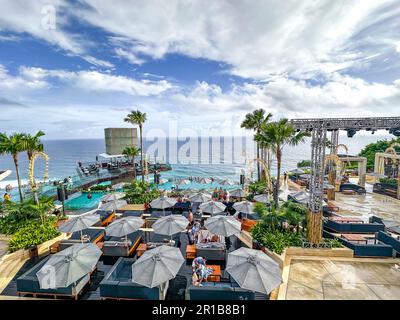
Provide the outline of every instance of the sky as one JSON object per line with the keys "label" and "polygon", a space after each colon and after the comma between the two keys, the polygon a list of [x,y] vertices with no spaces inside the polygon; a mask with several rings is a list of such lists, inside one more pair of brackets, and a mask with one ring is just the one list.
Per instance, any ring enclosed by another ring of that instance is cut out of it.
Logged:
{"label": "sky", "polygon": [[177,130],[184,135],[242,135],[240,124],[246,113],[262,107],[277,118],[384,116],[400,116],[400,2],[396,0],[329,0],[281,1],[261,0],[214,1],[90,0],[0,0],[0,132],[26,132],[45,131],[48,139],[102,138],[105,127],[127,127],[123,120],[128,111],[139,109],[147,114],[146,135],[175,135]]}

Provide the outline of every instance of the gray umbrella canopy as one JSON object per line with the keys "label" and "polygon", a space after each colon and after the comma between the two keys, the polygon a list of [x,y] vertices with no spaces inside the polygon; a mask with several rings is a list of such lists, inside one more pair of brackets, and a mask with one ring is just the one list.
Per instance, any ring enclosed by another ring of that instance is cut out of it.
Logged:
{"label": "gray umbrella canopy", "polygon": [[241,231],[241,223],[233,217],[231,216],[226,216],[221,215],[217,216],[214,216],[210,218],[205,221],[205,226],[211,233],[222,236],[227,237],[239,234]]}
{"label": "gray umbrella canopy", "polygon": [[230,253],[229,252],[226,270],[233,278],[237,282],[241,288],[262,293],[268,294],[282,283],[281,271],[278,264],[274,261],[271,258],[261,251],[243,247]]}
{"label": "gray umbrella canopy", "polygon": [[50,258],[36,274],[37,278],[38,278],[40,287],[45,289],[56,288],[65,288],[79,280],[79,279],[93,271],[102,253],[102,252],[95,244],[89,243],[83,244],[75,244],[51,256]]}
{"label": "gray umbrella canopy", "polygon": [[387,176],[383,174],[375,172],[371,173],[367,173],[368,176],[371,176],[379,179],[382,178],[386,178]]}
{"label": "gray umbrella canopy", "polygon": [[252,203],[248,201],[240,201],[242,202],[238,202],[234,203],[233,207],[236,211],[244,213],[249,214],[253,213],[253,203]]}
{"label": "gray umbrella canopy", "polygon": [[224,180],[222,180],[218,181],[219,184],[223,186],[231,186],[235,184],[231,181],[226,179]]}
{"label": "gray umbrella canopy", "polygon": [[190,180],[184,179],[181,179],[177,180],[176,184],[179,185],[188,185],[192,182]]}
{"label": "gray umbrella canopy", "polygon": [[201,178],[199,181],[199,183],[204,184],[209,184],[213,181],[209,178]]}
{"label": "gray umbrella canopy", "polygon": [[120,219],[119,219],[110,224],[105,230],[106,234],[109,236],[122,237],[127,235],[138,230],[142,227],[145,222],[144,220],[138,217],[125,217]]}
{"label": "gray umbrella canopy", "polygon": [[201,203],[209,201],[213,198],[212,197],[211,195],[207,193],[199,192],[200,193],[196,193],[190,196],[189,199],[193,202],[201,202]]}
{"label": "gray umbrella canopy", "polygon": [[145,251],[143,255],[132,265],[132,282],[151,288],[158,286],[174,278],[180,269],[185,260],[179,248],[163,245],[153,249]]}
{"label": "gray umbrella canopy", "polygon": [[254,196],[253,200],[259,202],[264,203],[270,203],[269,196],[268,194],[262,194]]}
{"label": "gray umbrella canopy", "polygon": [[112,186],[112,189],[115,190],[121,189],[127,184],[123,182],[121,183],[119,183]]}
{"label": "gray umbrella canopy", "polygon": [[152,227],[155,233],[172,236],[174,234],[184,231],[187,227],[189,223],[188,219],[183,216],[179,215],[170,215],[168,216],[162,217],[157,220],[157,221],[153,223]]}
{"label": "gray umbrella canopy", "polygon": [[229,191],[230,196],[233,197],[240,197],[238,198],[244,197],[246,196],[245,192],[241,189],[234,189],[236,190]]}
{"label": "gray umbrella canopy", "polygon": [[59,226],[58,230],[63,233],[72,233],[78,231],[82,231],[82,230],[92,226],[98,222],[100,221],[100,216],[96,214],[83,214],[76,217],[70,219],[64,223]]}
{"label": "gray umbrella canopy", "polygon": [[208,213],[213,214],[219,213],[224,211],[226,207],[223,203],[215,201],[210,201],[203,203],[200,205],[200,209],[204,212]]}
{"label": "gray umbrella canopy", "polygon": [[101,205],[99,208],[99,210],[106,211],[114,211],[119,209],[127,205],[127,202],[124,200],[113,200],[111,201],[110,201]]}
{"label": "gray umbrella canopy", "polygon": [[173,206],[177,203],[177,199],[173,198],[170,198],[166,196],[162,196],[158,198],[153,200],[150,204],[152,208],[161,209],[163,209],[168,208]]}
{"label": "gray umbrella canopy", "polygon": [[116,201],[124,198],[126,194],[122,192],[117,192],[113,193],[104,195],[101,199],[101,201],[106,202]]}

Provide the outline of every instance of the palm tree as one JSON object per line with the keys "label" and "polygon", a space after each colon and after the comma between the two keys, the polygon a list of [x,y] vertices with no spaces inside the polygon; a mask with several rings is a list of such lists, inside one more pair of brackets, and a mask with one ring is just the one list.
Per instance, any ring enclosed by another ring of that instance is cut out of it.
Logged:
{"label": "palm tree", "polygon": [[43,225],[46,222],[48,214],[55,208],[54,202],[55,201],[51,198],[42,197],[37,203],[33,203],[29,206],[32,211],[36,213],[40,218]]}
{"label": "palm tree", "polygon": [[[140,150],[143,150],[143,124],[146,122],[147,118],[146,113],[142,113],[142,112],[138,110],[136,111],[132,111],[128,114],[124,120],[126,122],[134,125],[138,125],[139,126],[140,136]],[[143,155],[143,151],[141,151],[141,164],[142,178],[142,182],[144,182],[144,166]]]}
{"label": "palm tree", "polygon": [[9,136],[4,133],[0,133],[0,154],[10,154],[13,159],[16,171],[16,174],[18,185],[20,200],[23,203],[23,198],[21,186],[21,182],[19,172],[19,164],[18,157],[20,152],[27,151],[24,147],[24,140],[25,134],[15,133]]}
{"label": "palm tree", "polygon": [[[45,133],[41,131],[38,131],[35,135],[27,134],[25,134],[23,138],[24,150],[26,150],[29,162],[31,163],[34,152],[39,151],[43,151],[43,145],[40,139],[41,137],[45,135]],[[36,188],[35,189],[32,185],[32,191],[34,200],[36,205],[39,205],[39,201]]]}
{"label": "palm tree", "polygon": [[[241,124],[241,128],[243,128],[253,130],[257,133],[259,133],[263,125],[266,125],[269,121],[272,116],[271,112],[266,115],[265,114],[265,110],[261,109],[256,109],[258,110],[255,110],[251,113],[246,114],[245,119]],[[261,174],[260,165],[258,162],[257,165],[258,180],[260,180]],[[257,158],[260,159],[260,145],[257,141]]]}
{"label": "palm tree", "polygon": [[255,136],[255,140],[265,146],[268,146],[275,155],[277,162],[277,180],[275,184],[274,193],[274,205],[278,207],[278,194],[280,186],[280,181],[282,158],[282,153],[284,145],[289,145],[294,146],[304,142],[305,138],[310,136],[310,133],[306,132],[296,132],[294,128],[288,120],[289,119],[282,119],[277,122],[269,123],[262,125],[261,129]]}
{"label": "palm tree", "polygon": [[41,137],[45,135],[45,133],[41,131],[39,131],[34,135],[29,134],[25,134],[23,139],[24,143],[24,149],[26,150],[29,162],[31,160],[34,152],[37,151],[43,151],[43,145],[40,139]]}
{"label": "palm tree", "polygon": [[134,159],[139,155],[141,149],[135,146],[131,146],[133,147],[127,147],[123,150],[122,154],[126,156],[127,158],[132,160],[133,161],[133,165],[134,169],[133,172],[134,176],[134,180],[136,180],[136,168]]}

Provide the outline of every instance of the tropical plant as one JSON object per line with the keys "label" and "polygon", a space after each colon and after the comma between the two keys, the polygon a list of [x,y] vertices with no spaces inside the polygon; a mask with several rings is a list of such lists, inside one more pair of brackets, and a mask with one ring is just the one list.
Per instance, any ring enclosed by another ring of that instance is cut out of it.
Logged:
{"label": "tropical plant", "polygon": [[259,181],[253,182],[248,185],[248,189],[249,191],[252,195],[256,195],[265,193],[268,187],[267,182],[263,180]]}
{"label": "tropical plant", "polygon": [[22,139],[23,141],[23,147],[27,153],[28,159],[31,160],[35,151],[43,151],[44,149],[43,145],[40,139],[42,137],[46,134],[42,131],[38,131],[35,135],[28,134],[24,134]]}
{"label": "tropical plant", "polygon": [[[395,143],[400,143],[400,138],[394,138],[396,139],[388,140],[380,140],[375,143],[371,143],[367,145],[363,148],[359,154],[359,156],[366,157],[367,159],[367,168],[372,170],[374,167],[375,158],[375,154],[379,152],[385,152],[388,147]],[[397,147],[396,149],[395,147],[396,151],[400,152],[400,151]]]}
{"label": "tropical plant", "polygon": [[385,184],[392,185],[393,187],[397,187],[398,183],[398,179],[396,178],[380,178],[379,181],[380,183]]}
{"label": "tropical plant", "polygon": [[[241,123],[241,127],[246,129],[253,130],[257,133],[259,133],[263,125],[267,124],[273,115],[271,113],[265,114],[265,110],[261,109],[256,109],[258,110],[255,110],[251,113],[246,114],[244,121]],[[260,163],[257,163],[257,168],[258,180],[260,180],[261,176]],[[257,157],[258,159],[262,159],[264,157],[260,157],[260,145],[257,141]]]}
{"label": "tropical plant", "polygon": [[282,254],[285,248],[291,246],[301,246],[304,235],[285,230],[272,230],[263,224],[258,224],[253,227],[251,231],[253,239],[261,245],[269,250],[278,254]]}
{"label": "tropical plant", "polygon": [[33,246],[41,244],[56,237],[60,234],[56,227],[56,218],[52,218],[43,223],[36,221],[31,221],[14,233],[12,237],[9,242],[9,251],[13,252],[20,249],[27,249]]}
{"label": "tropical plant", "polygon": [[307,223],[307,216],[308,210],[306,206],[299,204],[296,203],[292,201],[286,201],[281,207],[285,219],[287,223],[295,228],[297,233],[301,232],[300,231],[300,226],[304,230],[305,230]]}
{"label": "tropical plant", "polygon": [[274,188],[274,205],[278,207],[278,197],[280,185],[280,180],[282,159],[282,155],[283,149],[285,145],[290,145],[292,146],[297,145],[305,141],[305,138],[310,136],[310,133],[306,132],[296,132],[294,128],[288,120],[289,119],[282,119],[277,122],[269,123],[262,125],[261,130],[255,136],[255,140],[261,144],[262,146],[267,147],[275,154],[277,162],[277,177]]}
{"label": "tropical plant", "polygon": [[142,182],[144,182],[144,172],[143,147],[143,124],[146,122],[147,118],[146,113],[142,113],[141,111],[137,110],[136,111],[132,111],[128,114],[124,120],[124,121],[133,125],[137,125],[139,126],[140,136],[140,150],[142,150],[141,155],[141,164],[142,178]]}
{"label": "tropical plant", "polygon": [[35,202],[31,199],[25,200],[22,202],[7,202],[3,204],[2,211],[3,215],[0,219],[0,233],[7,234],[12,234],[21,228],[33,221],[44,223],[47,221],[47,216],[55,206],[54,205],[54,200],[51,198],[41,197],[39,200],[39,204],[35,204]]}
{"label": "tropical plant", "polygon": [[148,183],[135,180],[129,185],[124,187],[124,191],[126,194],[124,199],[131,204],[144,204],[149,203],[153,200],[157,198],[161,195],[160,191],[155,188],[153,184]]}
{"label": "tropical plant", "polygon": [[302,160],[298,162],[297,165],[298,168],[310,167],[311,165],[311,161],[309,160]]}
{"label": "tropical plant", "polygon": [[134,159],[140,154],[141,149],[135,146],[131,146],[133,147],[127,147],[123,150],[122,154],[124,155],[133,162],[133,177],[135,181],[136,179],[136,170],[135,163]]}
{"label": "tropical plant", "polygon": [[0,133],[0,154],[10,154],[14,162],[15,167],[18,186],[20,201],[23,202],[23,196],[22,192],[21,181],[19,171],[19,159],[18,157],[20,152],[26,151],[25,147],[24,140],[25,135],[20,133],[15,133],[9,136],[4,133]]}

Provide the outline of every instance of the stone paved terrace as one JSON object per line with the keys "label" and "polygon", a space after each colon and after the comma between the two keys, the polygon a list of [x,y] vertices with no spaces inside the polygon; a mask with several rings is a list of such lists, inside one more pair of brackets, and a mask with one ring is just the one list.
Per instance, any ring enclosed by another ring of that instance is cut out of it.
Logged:
{"label": "stone paved terrace", "polygon": [[288,262],[287,269],[287,279],[281,287],[278,299],[295,300],[374,300],[396,300],[400,299],[400,259],[390,259],[384,260],[376,259],[372,259],[320,258],[297,257],[292,259]]}

